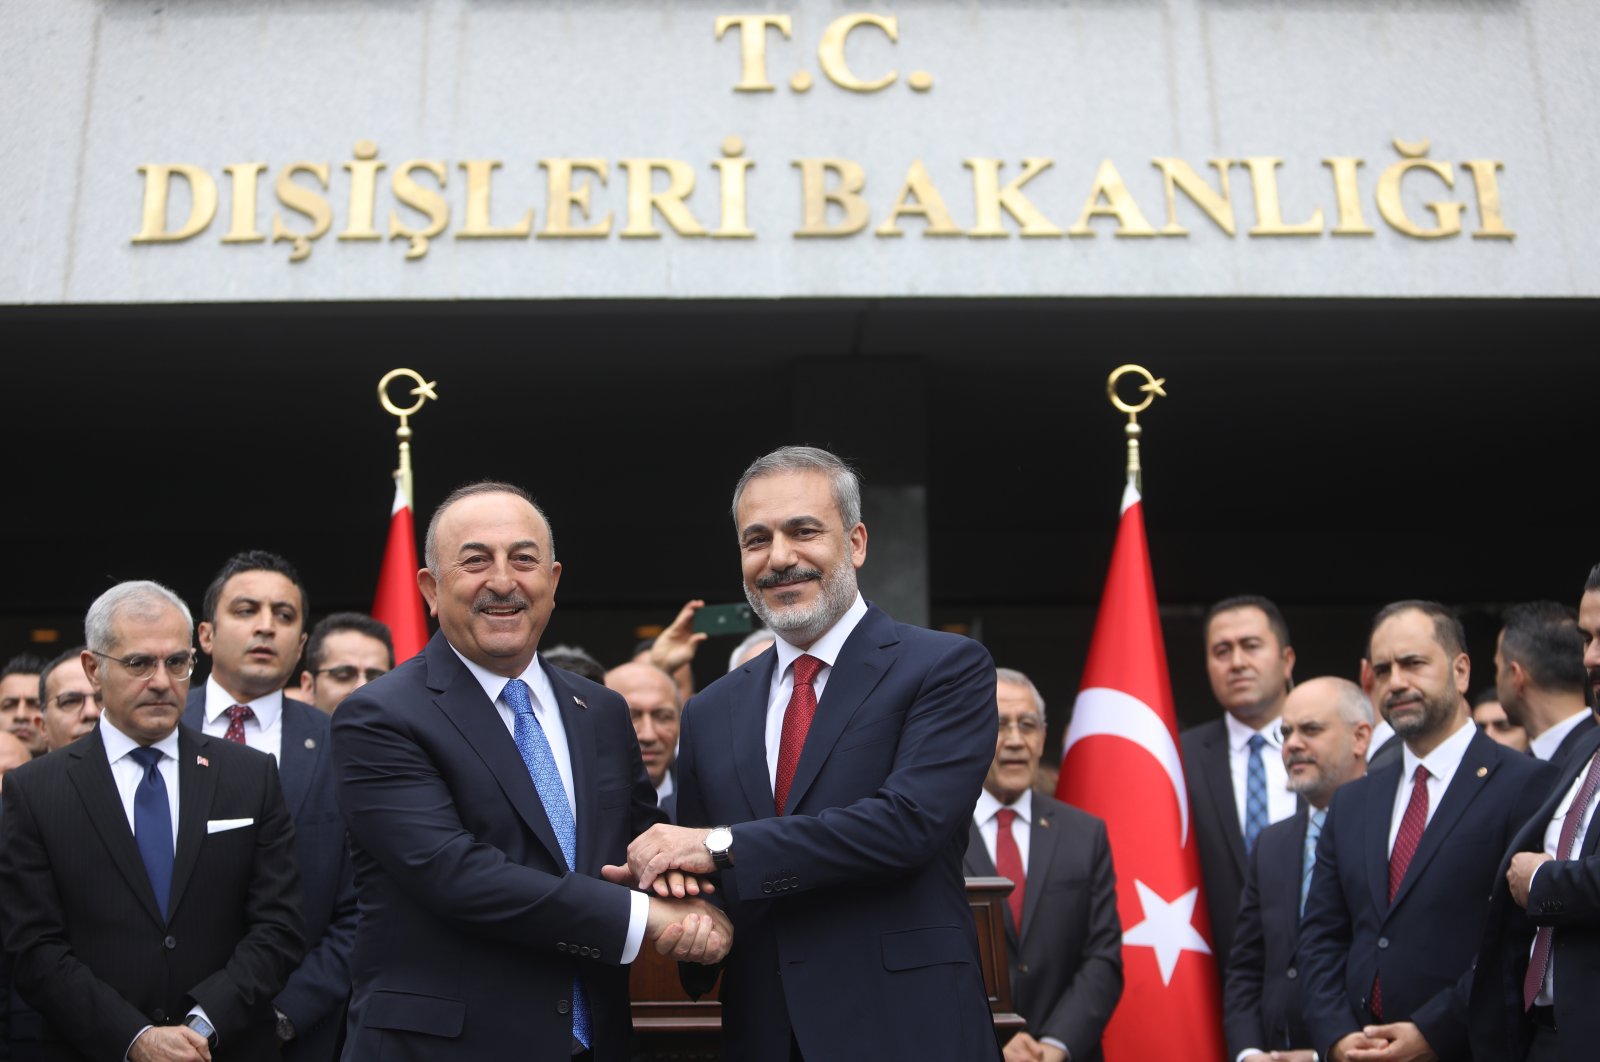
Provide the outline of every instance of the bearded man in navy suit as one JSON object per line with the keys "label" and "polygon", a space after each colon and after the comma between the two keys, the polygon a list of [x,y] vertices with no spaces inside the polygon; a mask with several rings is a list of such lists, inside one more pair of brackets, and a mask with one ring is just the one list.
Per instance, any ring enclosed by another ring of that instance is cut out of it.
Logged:
{"label": "bearded man in navy suit", "polygon": [[739,933],[722,987],[724,1058],[760,1062],[862,1058],[999,1058],[961,866],[973,810],[991,760],[997,732],[994,667],[987,651],[970,639],[898,623],[860,597],[854,576],[867,557],[857,475],[833,454],[807,447],[785,447],[752,463],[735,489],[733,508],[747,599],[778,639],[773,648],[709,686],[686,707],[680,741],[678,826],[656,826],[629,846],[629,868],[611,870],[649,887],[668,869],[719,874],[719,896]]}

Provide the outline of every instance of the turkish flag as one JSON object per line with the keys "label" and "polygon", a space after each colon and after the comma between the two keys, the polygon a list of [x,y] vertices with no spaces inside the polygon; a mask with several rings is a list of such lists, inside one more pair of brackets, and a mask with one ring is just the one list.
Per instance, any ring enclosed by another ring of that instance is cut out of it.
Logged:
{"label": "turkish flag", "polygon": [[1057,797],[1106,820],[1116,873],[1119,913],[1123,927],[1124,993],[1106,1031],[1103,1044],[1106,1062],[1130,1062],[1155,1058],[1222,1059],[1224,1054],[1218,972],[1209,942],[1211,935],[1179,750],[1175,715],[1138,490],[1130,482],[1124,495],[1120,523],[1083,678],[1067,734]]}
{"label": "turkish flag", "polygon": [[417,583],[418,563],[416,549],[414,523],[410,505],[397,481],[388,535],[372,611],[373,617],[390,627],[397,664],[421,651],[428,639],[424,605]]}

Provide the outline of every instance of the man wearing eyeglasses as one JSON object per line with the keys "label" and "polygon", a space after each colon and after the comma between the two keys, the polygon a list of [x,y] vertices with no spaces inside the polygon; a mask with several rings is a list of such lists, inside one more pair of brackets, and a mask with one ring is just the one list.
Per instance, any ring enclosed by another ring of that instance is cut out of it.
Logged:
{"label": "man wearing eyeglasses", "polygon": [[105,704],[102,724],[82,741],[25,765],[7,777],[0,826],[0,904],[15,986],[46,1022],[45,1057],[56,1061],[209,1062],[217,1050],[240,1062],[279,1058],[271,1002],[303,950],[291,823],[272,759],[178,725],[193,663],[191,619],[181,599],[157,583],[119,583],[96,600],[87,614],[83,668]]}
{"label": "man wearing eyeglasses", "polygon": [[96,728],[102,712],[102,694],[94,688],[83,666],[82,657],[87,647],[77,646],[61,654],[45,665],[40,678],[40,690],[43,718],[43,731],[49,751],[53,752],[85,736]]}
{"label": "man wearing eyeglasses", "polygon": [[968,876],[1004,876],[1016,882],[1004,911],[1013,1003],[1028,1025],[1004,1045],[1004,1062],[1094,1062],[1101,1058],[1100,1039],[1123,990],[1121,932],[1112,859],[1105,824],[1097,818],[1031,789],[1045,741],[1044,703],[1035,685],[1019,670],[996,668],[999,731],[995,755],[976,806],[962,871]]}
{"label": "man wearing eyeglasses", "polygon": [[204,686],[190,693],[184,721],[210,735],[250,746],[276,758],[295,831],[295,849],[303,882],[302,910],[307,946],[306,955],[275,1002],[284,1059],[333,1062],[351,986],[350,958],[358,915],[353,873],[334,790],[327,714],[283,694],[305,642],[306,593],[297,571],[285,558],[265,551],[247,551],[229,558],[208,587],[197,632],[201,649],[211,656],[212,672]]}
{"label": "man wearing eyeglasses", "polygon": [[315,625],[306,643],[304,668],[301,672],[299,690],[302,699],[330,716],[344,698],[362,686],[393,669],[395,663],[392,637],[388,626],[367,615],[356,612],[339,612],[328,616]]}

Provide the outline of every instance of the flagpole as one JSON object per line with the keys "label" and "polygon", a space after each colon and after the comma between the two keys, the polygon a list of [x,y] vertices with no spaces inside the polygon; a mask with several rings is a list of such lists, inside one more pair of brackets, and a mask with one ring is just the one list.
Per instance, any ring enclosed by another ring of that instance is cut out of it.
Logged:
{"label": "flagpole", "polygon": [[[410,444],[413,432],[409,424],[409,417],[417,413],[429,398],[437,401],[436,382],[426,381],[422,375],[409,368],[397,368],[385,374],[378,383],[378,395],[380,403],[387,412],[399,418],[396,436],[398,443],[398,466],[393,474],[408,507],[414,506],[414,499]],[[398,377],[414,381],[416,386],[407,393],[416,398],[416,403],[403,408],[395,404],[388,394],[388,386]]]}
{"label": "flagpole", "polygon": [[[1148,409],[1157,396],[1167,397],[1163,387],[1165,380],[1156,377],[1141,365],[1125,364],[1113,370],[1107,381],[1107,394],[1113,406],[1128,416],[1128,421],[1124,428],[1127,444],[1126,472],[1129,484],[1142,495],[1142,469],[1140,459],[1140,439],[1142,429],[1137,420],[1138,414]],[[1121,377],[1132,374],[1145,380],[1137,389],[1144,397],[1135,403],[1126,402],[1118,393],[1117,385]]]}

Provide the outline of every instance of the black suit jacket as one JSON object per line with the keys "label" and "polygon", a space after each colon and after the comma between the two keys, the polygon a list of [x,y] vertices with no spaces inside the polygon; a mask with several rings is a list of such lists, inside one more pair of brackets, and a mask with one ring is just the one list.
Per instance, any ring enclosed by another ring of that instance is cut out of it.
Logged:
{"label": "black suit jacket", "polygon": [[1398,788],[1402,784],[1403,760],[1340,787],[1334,797],[1318,844],[1317,863],[1301,928],[1300,957],[1306,1020],[1316,1049],[1328,1058],[1333,1043],[1371,1021],[1370,994],[1375,976],[1381,972],[1385,1021],[1414,1021],[1442,1061],[1468,1058],[1468,993],[1497,866],[1515,834],[1543,800],[1555,771],[1547,764],[1500,746],[1476,730],[1421,839],[1391,905],[1388,900],[1389,833]]}
{"label": "black suit jacket", "polygon": [[[312,706],[285,696],[282,709],[279,772],[285,801],[295,827],[295,851],[302,879],[301,911],[307,946],[306,954],[273,1004],[293,1022],[297,1035],[283,1048],[283,1058],[297,1062],[332,1062],[337,1056],[351,984],[350,959],[358,916],[353,870],[335,792],[328,716]],[[191,689],[183,721],[197,731],[204,723],[205,689]]]}
{"label": "black suit jacket", "polygon": [[1229,1060],[1248,1048],[1266,1051],[1311,1046],[1301,1009],[1300,976],[1295,954],[1299,936],[1302,857],[1310,811],[1303,805],[1293,817],[1273,824],[1261,831],[1251,855],[1224,978],[1224,1026]]}
{"label": "black suit jacket", "polygon": [[1219,717],[1182,732],[1180,739],[1188,799],[1199,854],[1212,931],[1212,942],[1218,972],[1226,969],[1246,870],[1246,853],[1235,800],[1229,758],[1228,732],[1224,718]]}
{"label": "black suit jacket", "polygon": [[[1102,1057],[1099,1043],[1123,990],[1121,935],[1114,871],[1105,824],[1100,819],[1052,798],[1034,793],[1021,933],[1013,923],[1009,904],[1004,909],[1013,1002],[1034,1038],[1050,1037],[1066,1045],[1074,1062],[1097,1062]],[[993,876],[997,873],[976,823],[972,825],[962,868],[968,876]]]}
{"label": "black suit jacket", "polygon": [[337,789],[352,843],[362,913],[353,957],[354,983],[344,1060],[480,1061],[499,1058],[564,1059],[570,1054],[572,985],[581,976],[592,1011],[595,1062],[616,1062],[626,1057],[631,1030],[627,969],[620,965],[631,905],[629,889],[598,879],[602,864],[624,864],[629,840],[662,818],[642,762],[626,703],[619,694],[572,674],[545,666],[566,729],[575,793],[577,873],[570,872],[528,770],[495,707],[440,633],[415,657],[349,696],[332,718]]}
{"label": "black suit jacket", "polygon": [[1597,726],[1594,716],[1590,713],[1585,715],[1562,739],[1549,761],[1558,772],[1564,768],[1572,755]]}
{"label": "black suit jacket", "polygon": [[[0,899],[9,911],[4,930],[18,989],[44,1017],[47,1058],[100,1061],[122,1059],[136,1033],[146,1025],[181,1023],[191,1006],[202,1005],[218,1032],[222,1060],[267,1060],[279,1057],[271,1002],[303,950],[293,832],[272,759],[257,752],[179,727],[179,822],[168,919],[163,922],[97,730],[71,745],[25,765],[8,775],[0,827]],[[208,822],[248,818],[249,824],[211,834]]]}
{"label": "black suit jacket", "polygon": [[807,1059],[910,1058],[977,1060],[998,1056],[961,864],[978,793],[994,753],[997,728],[994,667],[986,649],[969,639],[897,623],[871,605],[845,642],[824,686],[781,818],[776,813],[763,736],[776,652],[772,649],[704,689],[685,711],[679,761],[679,817],[686,827],[732,824],[734,867],[721,872],[719,893],[736,927],[722,988],[724,1059],[789,1062],[792,1034]]}
{"label": "black suit jacket", "polygon": [[1600,814],[1595,817],[1578,843],[1574,859],[1544,864],[1536,873],[1526,913],[1512,901],[1505,873],[1516,852],[1543,852],[1545,832],[1562,800],[1600,747],[1600,729],[1590,726],[1572,750],[1543,803],[1520,829],[1501,863],[1494,885],[1472,995],[1472,1028],[1475,1056],[1481,1060],[1524,1059],[1533,1033],[1524,1008],[1523,983],[1537,926],[1553,926],[1551,962],[1554,973],[1556,1023],[1562,1044],[1591,1051],[1600,1041],[1600,1009],[1594,1005],[1600,994]]}

